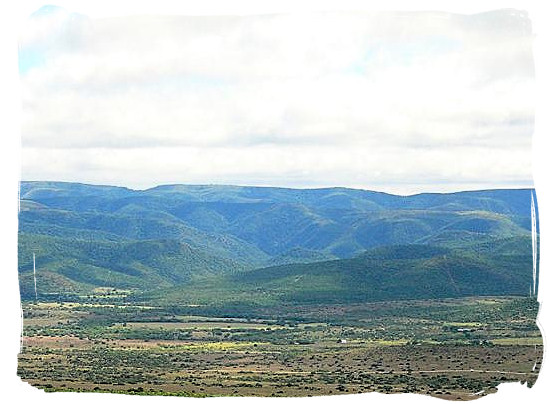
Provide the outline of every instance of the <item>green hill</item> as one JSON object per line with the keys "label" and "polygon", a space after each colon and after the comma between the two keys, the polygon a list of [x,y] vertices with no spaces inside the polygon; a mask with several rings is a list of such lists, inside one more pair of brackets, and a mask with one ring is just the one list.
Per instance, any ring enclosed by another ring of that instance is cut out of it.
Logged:
{"label": "green hill", "polygon": [[28,297],[34,295],[32,275],[33,267],[31,254],[35,253],[37,273],[37,288],[40,294],[63,293],[67,292],[84,293],[98,287],[110,287],[128,289],[148,290],[182,284],[194,279],[216,274],[240,271],[246,269],[241,263],[205,253],[185,243],[174,240],[104,241],[78,239],[19,233],[19,269],[23,296]]}
{"label": "green hill", "polygon": [[[224,305],[245,303],[271,306],[290,302],[307,304],[330,303],[341,304],[390,300],[419,299],[429,299],[483,295],[528,295],[530,291],[532,263],[530,253],[530,240],[526,238],[517,238],[492,243],[490,250],[476,251],[466,248],[459,250],[444,247],[424,245],[412,245],[381,247],[367,251],[355,258],[300,264],[293,264],[269,267],[217,277],[208,283],[201,282],[167,292],[161,297],[154,294],[147,298],[158,299],[168,304],[208,304],[216,303]],[[512,248],[508,255],[502,255],[500,250]]]}
{"label": "green hill", "polygon": [[[209,296],[211,287],[231,290],[236,298],[243,298],[243,290],[255,299],[261,296],[267,301],[287,298],[302,301],[402,298],[414,296],[449,296],[481,293],[528,294],[531,271],[531,189],[478,191],[404,196],[347,188],[300,189],[214,185],[166,185],[144,190],[59,182],[21,182],[19,223],[19,269],[23,296],[29,296],[33,288],[30,264],[35,251],[40,272],[39,289],[45,293],[80,293],[102,285],[145,292],[165,288],[185,288],[189,283]],[[259,288],[263,291],[256,295],[253,288]],[[263,282],[257,285],[255,276]]]}

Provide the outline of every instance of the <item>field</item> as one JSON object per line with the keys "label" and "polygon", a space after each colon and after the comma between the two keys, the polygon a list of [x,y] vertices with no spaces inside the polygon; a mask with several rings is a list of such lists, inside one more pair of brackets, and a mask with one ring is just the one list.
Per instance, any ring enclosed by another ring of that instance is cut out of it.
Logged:
{"label": "field", "polygon": [[495,391],[498,384],[509,381],[520,381],[532,385],[536,380],[542,359],[542,338],[535,321],[539,304],[533,298],[493,297],[365,303],[338,305],[286,305],[240,309],[194,305],[159,307],[134,300],[130,292],[97,290],[95,294],[64,301],[23,302],[24,330],[18,372],[23,380],[48,391],[89,391],[192,396],[304,396],[355,393],[374,391],[389,393],[409,392],[426,394],[452,400],[471,400]]}

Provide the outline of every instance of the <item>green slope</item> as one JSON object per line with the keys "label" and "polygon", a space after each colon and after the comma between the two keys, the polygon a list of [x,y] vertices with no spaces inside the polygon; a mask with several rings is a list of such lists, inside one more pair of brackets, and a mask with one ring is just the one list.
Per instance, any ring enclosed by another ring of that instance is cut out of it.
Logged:
{"label": "green slope", "polygon": [[[372,249],[355,258],[302,264],[293,264],[270,267],[218,277],[207,282],[193,283],[187,287],[166,292],[163,297],[150,295],[152,299],[160,299],[167,304],[211,304],[248,303],[262,305],[274,305],[288,303],[316,304],[321,303],[350,303],[375,301],[411,299],[427,299],[481,295],[528,295],[531,281],[530,240],[526,238],[515,238],[490,242],[486,249],[478,251],[467,248],[459,249],[425,245],[388,246]],[[508,254],[502,254],[503,249],[509,250]]]}
{"label": "green slope", "polygon": [[[41,291],[81,291],[100,286],[125,287],[147,292],[151,289],[178,286],[200,278],[202,284],[194,286],[209,296],[211,288],[227,288],[239,299],[244,290],[250,299],[315,301],[323,298],[340,300],[402,298],[420,293],[425,296],[501,292],[498,285],[510,293],[526,293],[531,268],[530,231],[532,190],[495,190],[437,194],[422,194],[405,197],[378,192],[342,188],[300,189],[206,185],[165,185],[146,190],[132,190],[127,188],[56,182],[21,182],[19,268],[24,296],[32,282],[29,265],[33,250],[39,259],[41,271]],[[252,281],[262,273],[278,275],[258,285]],[[251,270],[240,278],[226,278],[217,275]],[[418,257],[422,246],[437,253],[434,257]]]}
{"label": "green slope", "polygon": [[[297,189],[208,185],[170,185],[139,191],[122,188],[63,183],[24,182],[20,185],[22,202],[26,207],[19,216],[25,232],[47,232],[41,225],[52,225],[110,233],[118,236],[135,239],[168,238],[180,239],[190,244],[222,252],[229,258],[241,258],[258,266],[265,265],[270,259],[294,248],[318,251],[325,254],[342,258],[351,258],[365,249],[385,245],[417,243],[449,244],[459,232],[460,238],[483,239],[487,236],[505,237],[530,233],[531,190],[497,190],[439,194],[423,194],[405,197],[376,192],[342,188],[310,189]],[[230,246],[216,245],[221,236]]]}
{"label": "green slope", "polygon": [[32,253],[36,256],[38,288],[41,293],[63,293],[72,291],[85,292],[97,287],[111,287],[147,290],[181,284],[191,280],[219,273],[229,273],[244,270],[243,265],[235,261],[211,255],[175,240],[103,241],[71,239],[42,235],[19,233],[19,268],[22,291],[22,296],[34,295],[32,273]]}
{"label": "green slope", "polygon": [[19,214],[19,231],[31,234],[38,234],[75,239],[89,240],[93,239],[110,241],[137,240],[172,239],[186,243],[196,248],[206,250],[211,254],[239,261],[248,266],[262,263],[267,259],[267,255],[255,246],[228,234],[208,233],[190,226],[168,213],[154,210],[131,214],[125,213],[108,213],[92,211],[73,211],[55,208],[46,208],[42,207],[38,209],[29,208]]}

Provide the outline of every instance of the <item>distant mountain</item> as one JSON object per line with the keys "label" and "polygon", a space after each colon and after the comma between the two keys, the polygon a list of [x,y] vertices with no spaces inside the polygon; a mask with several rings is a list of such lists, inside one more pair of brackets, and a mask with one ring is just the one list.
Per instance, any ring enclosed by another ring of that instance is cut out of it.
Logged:
{"label": "distant mountain", "polygon": [[[365,251],[380,253],[379,247],[400,248],[409,245],[424,245],[432,249],[443,248],[448,261],[436,260],[441,268],[452,262],[453,268],[461,268],[456,260],[464,263],[473,258],[479,270],[488,271],[485,278],[490,280],[498,258],[494,253],[495,249],[518,248],[515,240],[530,240],[532,189],[475,191],[444,194],[422,194],[405,197],[378,192],[344,188],[300,189],[214,185],[165,185],[146,190],[57,182],[22,182],[20,191],[19,242],[19,267],[22,291],[30,291],[29,264],[35,251],[40,268],[42,291],[62,290],[86,291],[98,286],[112,285],[145,291],[188,284],[197,279],[214,278],[226,283],[226,274],[252,274],[264,267],[286,268],[286,264],[298,264],[293,270],[309,271],[314,262],[339,262],[338,267],[347,268],[348,263],[366,259]],[[516,271],[529,271],[511,262],[518,257],[508,255],[510,266]],[[481,250],[493,258],[469,256]],[[509,263],[503,260],[503,272]]]}

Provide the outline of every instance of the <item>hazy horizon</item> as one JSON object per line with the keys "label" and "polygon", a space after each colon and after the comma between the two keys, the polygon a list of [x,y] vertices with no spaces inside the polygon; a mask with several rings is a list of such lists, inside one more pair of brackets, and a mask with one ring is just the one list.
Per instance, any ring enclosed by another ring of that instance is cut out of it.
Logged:
{"label": "hazy horizon", "polygon": [[447,194],[467,192],[497,191],[502,190],[531,190],[536,191],[535,185],[529,186],[502,187],[482,188],[467,188],[444,191],[433,191],[406,193],[399,193],[387,191],[382,189],[366,188],[350,186],[331,185],[321,186],[305,186],[301,187],[295,186],[287,186],[263,184],[245,184],[223,183],[185,183],[181,182],[167,183],[159,183],[146,187],[135,187],[127,185],[111,183],[96,183],[81,181],[47,180],[31,180],[21,179],[19,183],[35,183],[39,182],[52,183],[60,183],[110,187],[123,188],[135,191],[146,191],[156,188],[170,186],[223,187],[273,188],[277,189],[304,190],[337,189],[339,188],[382,193],[399,196],[410,196],[422,194]]}

